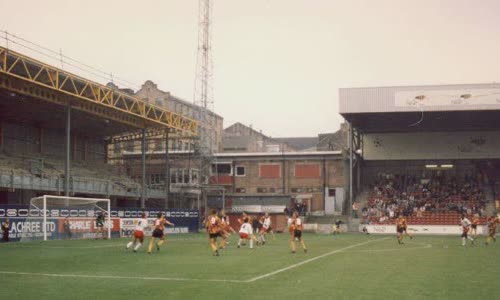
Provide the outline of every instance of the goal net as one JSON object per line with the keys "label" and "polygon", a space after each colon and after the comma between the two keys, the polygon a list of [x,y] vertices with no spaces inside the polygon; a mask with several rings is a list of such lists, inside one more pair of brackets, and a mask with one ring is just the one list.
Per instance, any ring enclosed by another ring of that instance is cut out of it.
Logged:
{"label": "goal net", "polygon": [[111,218],[110,203],[110,199],[98,198],[70,197],[59,196],[46,195],[38,197],[32,198],[30,202],[29,216],[23,222],[20,241],[24,241],[64,239],[76,239],[111,238],[111,232],[113,225]]}

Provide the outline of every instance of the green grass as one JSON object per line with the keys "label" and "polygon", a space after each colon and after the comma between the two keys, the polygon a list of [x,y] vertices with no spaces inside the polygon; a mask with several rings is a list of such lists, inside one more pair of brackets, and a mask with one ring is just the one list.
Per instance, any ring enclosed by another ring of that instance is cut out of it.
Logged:
{"label": "green grass", "polygon": [[[481,297],[495,298],[500,292],[498,276],[500,272],[500,242],[484,247],[482,238],[476,247],[460,247],[460,238],[455,236],[439,237],[419,236],[400,247],[393,236],[368,236],[348,233],[337,237],[308,234],[304,236],[310,252],[292,255],[289,251],[286,234],[278,235],[276,240],[254,250],[235,247],[236,237],[232,237],[231,244],[219,258],[211,256],[205,235],[168,235],[168,243],[157,253],[147,255],[144,248],[135,254],[124,249],[127,239],[105,241],[60,241],[0,244],[0,273],[0,295],[0,299],[198,299],[421,299],[477,299]],[[282,272],[270,273],[296,264],[300,265]],[[270,275],[261,279],[255,279],[266,274]],[[56,277],[46,274],[63,274]]]}

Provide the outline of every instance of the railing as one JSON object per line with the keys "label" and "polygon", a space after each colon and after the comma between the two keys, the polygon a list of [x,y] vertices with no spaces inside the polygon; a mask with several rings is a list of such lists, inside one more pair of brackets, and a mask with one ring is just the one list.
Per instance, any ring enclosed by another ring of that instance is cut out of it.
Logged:
{"label": "railing", "polygon": [[[70,186],[69,188],[71,193],[80,193],[110,196],[141,197],[141,187],[138,183],[123,184],[109,180],[90,178],[86,177],[72,176],[70,179]],[[29,174],[21,173],[12,171],[0,170],[0,187],[12,190],[19,189],[64,193],[64,178],[55,176],[43,176],[41,177]],[[147,196],[153,198],[164,198],[164,192],[160,190],[147,189]]]}

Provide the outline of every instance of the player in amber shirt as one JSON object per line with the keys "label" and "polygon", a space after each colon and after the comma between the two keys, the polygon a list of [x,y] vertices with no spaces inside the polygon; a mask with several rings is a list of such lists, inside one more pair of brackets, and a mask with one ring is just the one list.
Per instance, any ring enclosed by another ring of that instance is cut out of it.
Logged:
{"label": "player in amber shirt", "polygon": [[398,244],[404,244],[403,241],[403,236],[405,229],[405,223],[406,225],[405,219],[403,216],[399,216],[396,221],[396,227]]}
{"label": "player in amber shirt", "polygon": [[249,222],[251,222],[251,221],[248,215],[244,212],[243,211],[241,215],[239,219],[238,217],[238,221],[240,225],[244,224],[244,220],[247,218],[249,218]]}
{"label": "player in amber shirt", "polygon": [[480,220],[478,215],[476,213],[473,217],[471,227],[471,234],[474,239],[477,237],[477,228],[479,224]]}
{"label": "player in amber shirt", "polygon": [[496,228],[499,223],[500,225],[500,221],[499,217],[495,216],[491,216],[488,220],[487,225],[488,223],[488,234],[486,238],[486,245],[489,245],[492,239],[495,243],[496,241]]}
{"label": "player in amber shirt", "polygon": [[212,210],[212,212],[205,222],[205,224],[209,237],[209,243],[212,250],[213,255],[215,256],[219,256],[217,238],[222,236],[222,225],[220,219],[217,215],[217,211],[216,210]]}
{"label": "player in amber shirt", "polygon": [[307,253],[307,248],[302,237],[303,224],[301,219],[297,212],[294,212],[292,217],[292,221],[289,230],[291,234],[290,246],[291,246],[292,253],[296,253],[296,247],[295,242],[298,241],[302,247],[304,253]]}
{"label": "player in amber shirt", "polygon": [[413,239],[413,236],[412,235],[408,233],[408,225],[406,217],[403,216],[402,219],[404,234],[405,234],[409,237],[411,238],[409,239]]}
{"label": "player in amber shirt", "polygon": [[170,222],[166,219],[162,213],[159,213],[156,220],[155,219],[153,234],[152,232],[152,237],[149,243],[148,250],[148,254],[151,254],[156,240],[158,240],[157,244],[156,242],[156,248],[158,252],[160,250],[160,246],[164,244],[165,243],[165,239],[164,230],[166,225],[174,226],[174,224]]}

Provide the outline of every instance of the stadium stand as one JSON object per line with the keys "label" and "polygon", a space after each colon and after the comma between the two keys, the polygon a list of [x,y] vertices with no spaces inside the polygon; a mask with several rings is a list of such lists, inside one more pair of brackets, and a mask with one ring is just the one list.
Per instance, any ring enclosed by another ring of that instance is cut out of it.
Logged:
{"label": "stadium stand", "polygon": [[438,173],[419,177],[414,175],[381,173],[371,186],[367,205],[362,210],[364,223],[379,224],[393,223],[395,218],[400,214],[407,216],[410,224],[452,225],[456,223],[462,213],[479,215],[483,224],[486,220],[486,203],[494,199],[487,199],[484,190],[489,180],[482,172],[474,176],[466,174],[461,178],[453,177]]}

